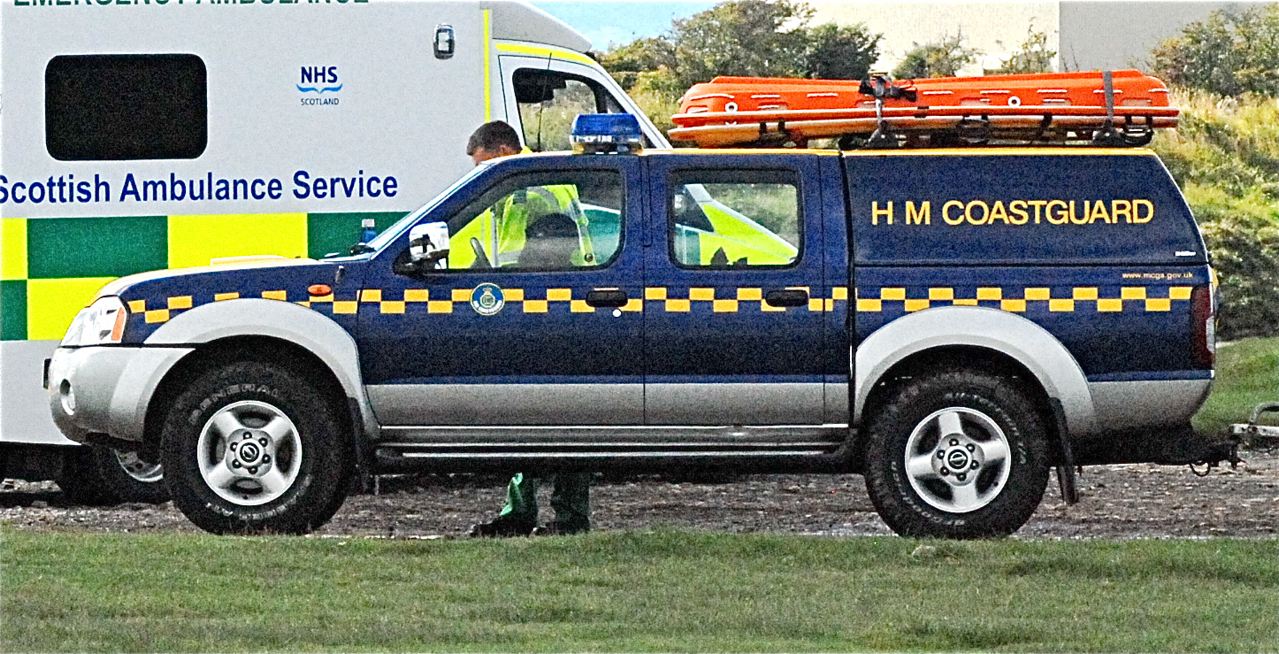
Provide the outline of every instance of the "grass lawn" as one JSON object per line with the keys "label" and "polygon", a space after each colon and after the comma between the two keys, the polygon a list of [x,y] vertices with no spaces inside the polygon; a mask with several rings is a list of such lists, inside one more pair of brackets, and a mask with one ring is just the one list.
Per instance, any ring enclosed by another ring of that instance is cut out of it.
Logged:
{"label": "grass lawn", "polygon": [[[1215,433],[1236,422],[1246,422],[1249,414],[1254,406],[1263,402],[1279,402],[1279,338],[1253,338],[1242,340],[1218,349],[1216,377],[1212,392],[1207,402],[1194,419],[1195,427],[1201,430]],[[1272,417],[1271,424],[1279,424],[1279,419]]]}
{"label": "grass lawn", "polygon": [[0,651],[43,650],[110,651],[383,650],[561,651],[960,650],[1039,651],[1279,651],[1279,541],[986,542],[930,544],[935,550],[914,556],[918,541],[893,538],[850,539],[667,532],[599,534],[581,537],[495,541],[405,541],[145,535],[31,533],[1,530]]}

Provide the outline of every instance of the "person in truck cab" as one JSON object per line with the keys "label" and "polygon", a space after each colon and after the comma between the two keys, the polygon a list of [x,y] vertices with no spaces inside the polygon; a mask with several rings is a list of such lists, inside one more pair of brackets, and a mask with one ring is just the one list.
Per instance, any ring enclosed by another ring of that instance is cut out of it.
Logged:
{"label": "person in truck cab", "polygon": [[[526,231],[543,216],[559,213],[569,217],[581,234],[581,252],[575,265],[590,265],[593,261],[585,216],[580,206],[577,189],[571,186],[553,185],[523,189],[496,202],[485,216],[473,223],[482,233],[477,234],[481,246],[488,252],[494,267],[510,266],[518,262],[527,238]],[[514,128],[502,121],[492,121],[477,128],[468,141],[467,154],[476,165],[495,158],[529,152],[520,145],[519,138]]]}
{"label": "person in truck cab", "polygon": [[[495,255],[499,266],[504,262],[504,256],[514,255],[509,261],[521,268],[535,269],[560,267],[566,264],[578,247],[577,222],[569,216],[580,213],[575,190],[568,187],[542,187],[504,198],[494,208],[497,249]],[[468,532],[473,537],[503,537],[528,535],[536,531],[548,533],[581,533],[589,530],[589,506],[590,472],[552,475],[554,486],[551,502],[556,518],[550,525],[539,529],[536,495],[539,479],[519,472],[508,483],[506,502],[498,516],[491,521],[474,524]],[[521,153],[521,145],[516,131],[504,121],[493,121],[482,125],[470,136],[466,152],[477,166],[491,159]],[[555,206],[549,208],[547,198],[555,199]]]}

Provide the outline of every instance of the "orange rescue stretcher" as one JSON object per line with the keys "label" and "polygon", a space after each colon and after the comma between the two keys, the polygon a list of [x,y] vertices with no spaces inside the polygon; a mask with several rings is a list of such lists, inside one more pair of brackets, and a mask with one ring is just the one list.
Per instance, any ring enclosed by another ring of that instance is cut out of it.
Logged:
{"label": "orange rescue stretcher", "polygon": [[1086,141],[1099,145],[1143,145],[1149,142],[1154,129],[1176,127],[1180,110],[1169,105],[1169,90],[1161,80],[1134,70],[894,80],[878,73],[863,81],[733,77],[721,77],[691,87],[681,99],[681,110],[673,116],[672,140],[693,143],[700,147],[782,144],[790,142],[803,146],[811,139],[839,138],[841,147],[892,147],[904,145],[944,145],[996,141],[1061,142]]}

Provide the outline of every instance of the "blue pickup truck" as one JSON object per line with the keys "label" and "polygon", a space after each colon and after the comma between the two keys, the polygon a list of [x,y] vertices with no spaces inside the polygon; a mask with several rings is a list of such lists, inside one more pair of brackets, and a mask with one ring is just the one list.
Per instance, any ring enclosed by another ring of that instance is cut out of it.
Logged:
{"label": "blue pickup truck", "polygon": [[1131,148],[974,148],[841,152],[804,150],[640,151],[621,124],[581,139],[582,152],[515,156],[487,163],[350,255],[315,260],[273,259],[137,275],[112,282],[77,318],[45,373],[51,411],[68,438],[131,450],[162,465],[175,503],[196,525],[213,532],[307,532],[336,513],[354,480],[375,473],[424,471],[697,470],[862,474],[882,519],[899,534],[977,538],[1012,533],[1026,522],[1042,499],[1052,467],[1068,476],[1074,465],[1195,458],[1184,446],[1190,418],[1208,395],[1214,364],[1214,282],[1204,241],[1171,176],[1152,152]]}

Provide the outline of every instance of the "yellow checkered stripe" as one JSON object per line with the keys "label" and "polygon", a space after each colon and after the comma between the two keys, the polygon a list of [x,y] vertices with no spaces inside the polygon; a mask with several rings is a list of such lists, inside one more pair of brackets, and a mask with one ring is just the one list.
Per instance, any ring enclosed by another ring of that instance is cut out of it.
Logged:
{"label": "yellow checkered stripe", "polygon": [[[407,289],[401,292],[389,292],[377,289],[366,289],[361,292],[359,303],[363,305],[375,305],[381,314],[397,315],[424,311],[428,314],[446,314],[453,313],[457,305],[469,306],[473,290],[468,288],[438,291],[433,295],[429,289]],[[527,314],[547,314],[557,307],[565,307],[572,313],[594,313],[597,309],[587,304],[584,296],[575,298],[571,288],[554,288],[531,290],[515,288],[501,288],[506,308],[519,310]],[[626,305],[617,308],[624,312],[638,312],[644,309],[639,299],[631,299]]]}
{"label": "yellow checkered stripe", "polygon": [[[1128,311],[1170,312],[1174,302],[1191,300],[1192,286],[1177,286],[1151,290],[1144,287],[1121,287],[1117,295],[1103,294],[1098,287],[1076,287],[1055,297],[1048,287],[1005,289],[1001,287],[980,287],[969,296],[962,296],[949,287],[926,288],[887,287],[855,290],[854,305],[859,313],[876,313],[894,310],[913,312],[944,306],[985,306],[1019,314],[1041,306],[1051,312],[1094,310],[1103,314]],[[294,301],[286,290],[268,290],[256,294],[216,293],[199,303],[193,295],[167,297],[163,302],[149,305],[144,299],[128,302],[129,312],[149,324],[163,323],[199,304],[249,298],[283,301],[337,315],[354,315],[363,307],[384,315],[447,314],[470,304],[472,289],[451,289],[432,293],[430,289],[406,289],[399,292],[365,288],[357,298],[338,299],[331,295],[323,296],[303,295]],[[696,287],[675,290],[664,287],[646,287],[643,299],[632,298],[618,310],[625,312],[662,311],[669,313],[691,313],[697,306],[708,307],[714,313],[735,313],[745,310],[784,312],[789,308],[768,305],[762,288],[750,287],[727,289]],[[572,313],[592,313],[598,310],[581,297],[574,297],[572,288],[556,288],[532,290],[505,287],[502,291],[507,307],[528,314],[546,314],[560,306]],[[793,308],[810,312],[831,312],[849,300],[848,287],[832,287],[829,292],[809,299],[806,307]],[[787,290],[810,290],[805,287],[792,287]]]}
{"label": "yellow checkered stripe", "polygon": [[[181,313],[203,304],[250,298],[257,298],[280,301],[289,301],[289,293],[285,290],[269,290],[258,293],[222,292],[199,298],[193,295],[172,296],[153,304],[141,299],[127,301],[127,307],[131,316],[139,317],[147,324],[158,324],[167,322]],[[335,300],[332,294],[324,296],[314,296],[306,295],[307,299],[294,301],[295,304],[310,308],[320,305],[329,307],[334,314],[356,314],[357,302],[353,300]]]}
{"label": "yellow checkered stripe", "polygon": [[[734,313],[745,310],[757,310],[761,312],[784,312],[788,310],[802,310],[802,308],[777,307],[766,303],[764,289],[757,287],[744,287],[732,289],[718,289],[711,287],[694,287],[686,289],[670,289],[663,287],[646,287],[643,297],[652,310],[662,310],[668,313],[691,313],[697,305],[709,306],[714,313]],[[808,300],[807,310],[811,312],[833,311],[837,301],[846,301],[848,297],[847,287],[834,287],[828,297],[814,296]],[[811,291],[808,287],[796,286],[785,290]]]}
{"label": "yellow checkered stripe", "polygon": [[[385,315],[430,314],[452,314],[459,305],[469,307],[473,289],[463,288],[433,292],[429,289],[410,289],[391,291],[379,289],[364,289],[357,298],[337,299],[333,296],[294,295],[302,299],[292,299],[286,290],[270,290],[252,294],[234,292],[218,293],[200,298],[190,295],[168,297],[162,301],[149,303],[145,300],[128,301],[129,313],[147,324],[165,323],[182,312],[202,304],[246,298],[258,298],[288,302],[338,315],[353,315],[363,308]],[[765,302],[763,288],[716,289],[709,287],[697,287],[675,291],[662,287],[649,287],[644,290],[644,299],[632,298],[617,310],[631,312],[661,310],[671,313],[689,313],[698,305],[708,306],[714,313],[733,313],[751,307],[763,312],[785,312],[788,308],[771,306]],[[585,296],[575,297],[571,288],[554,288],[531,290],[503,287],[502,292],[506,307],[528,314],[545,314],[562,307],[573,313],[593,313],[598,309],[586,303]],[[807,310],[815,312],[832,311],[836,301],[847,301],[847,287],[832,288],[831,298],[810,298]],[[807,287],[792,287],[807,291]]]}
{"label": "yellow checkered stripe", "polygon": [[1023,313],[1036,309],[1046,309],[1054,313],[1066,313],[1091,310],[1101,313],[1117,313],[1126,311],[1171,312],[1174,302],[1187,302],[1191,299],[1193,286],[1160,287],[1153,289],[1142,286],[1126,286],[1116,289],[1108,289],[1103,293],[1099,287],[1074,287],[1068,290],[1060,289],[1056,291],[1047,287],[1029,287],[1010,289],[999,287],[977,287],[974,294],[960,295],[951,287],[932,287],[925,289],[898,287],[882,287],[875,289],[856,289],[855,310],[860,313],[874,313],[900,309],[906,312],[914,312],[942,306],[985,306],[1013,313]]}
{"label": "yellow checkered stripe", "polygon": [[[337,315],[355,315],[361,308],[374,309],[383,315],[428,314],[452,314],[457,305],[469,306],[473,289],[453,289],[433,292],[429,289],[408,289],[390,292],[379,289],[364,289],[357,298],[339,299],[332,295],[320,296],[305,294],[293,296],[304,299],[292,299],[287,290],[270,290],[254,294],[244,294],[236,292],[216,293],[198,302],[192,295],[175,296],[150,304],[145,300],[128,301],[129,314],[141,317],[146,324],[157,324],[166,322],[182,312],[200,304],[248,298],[258,298],[288,302]],[[502,292],[506,306],[530,314],[547,314],[556,306],[566,307],[572,313],[594,313],[597,309],[587,304],[584,298],[574,298],[571,288],[540,289],[535,292],[527,292],[523,289],[503,288]],[[643,310],[643,303],[638,299],[633,299],[618,309],[624,312],[638,312]]]}

